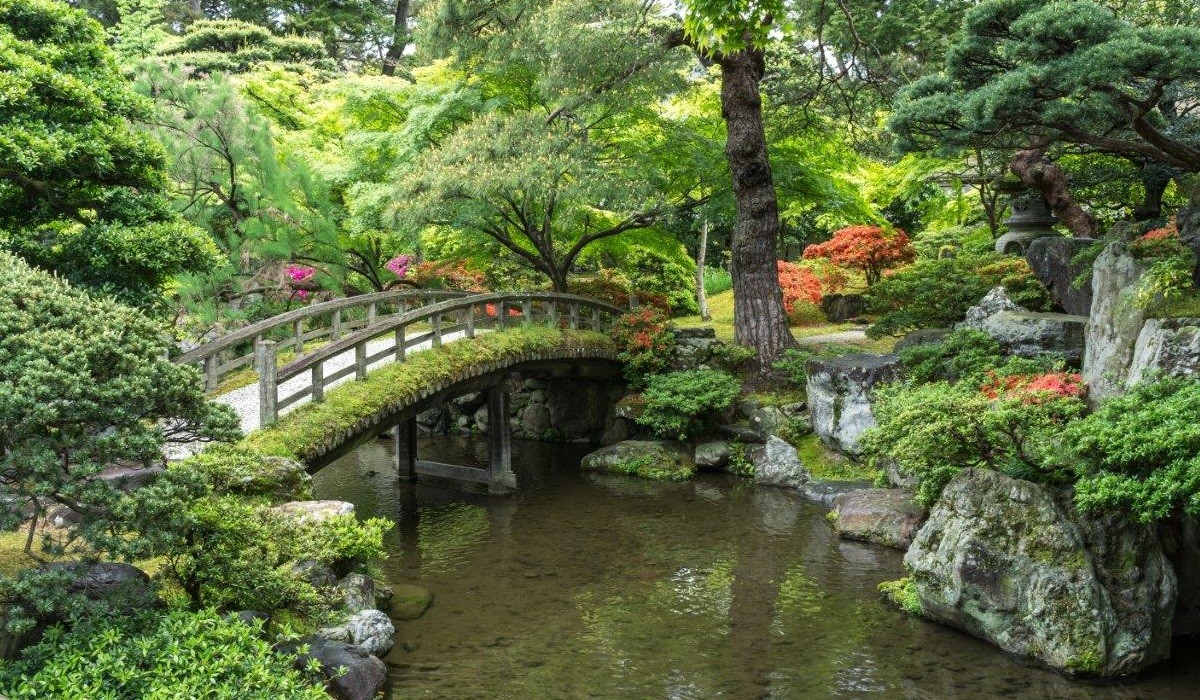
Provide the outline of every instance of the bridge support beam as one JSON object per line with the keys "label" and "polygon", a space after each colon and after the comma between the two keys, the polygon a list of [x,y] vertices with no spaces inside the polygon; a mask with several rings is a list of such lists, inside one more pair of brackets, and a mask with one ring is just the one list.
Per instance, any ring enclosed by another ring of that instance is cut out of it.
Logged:
{"label": "bridge support beam", "polygon": [[417,475],[416,469],[417,455],[417,422],[415,416],[404,420],[396,427],[395,440],[398,465],[397,473],[400,482],[411,482],[416,481]]}
{"label": "bridge support beam", "polygon": [[516,477],[511,468],[512,456],[512,447],[511,430],[509,422],[509,396],[505,382],[487,389],[489,472],[489,492],[493,494],[502,494],[509,493],[517,487]]}

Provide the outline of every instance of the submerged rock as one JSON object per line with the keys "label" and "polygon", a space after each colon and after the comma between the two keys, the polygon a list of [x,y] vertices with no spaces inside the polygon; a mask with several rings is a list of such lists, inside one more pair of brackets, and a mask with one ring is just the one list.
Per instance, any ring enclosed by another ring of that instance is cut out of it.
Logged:
{"label": "submerged rock", "polygon": [[818,358],[809,361],[806,389],[813,430],[827,446],[852,454],[857,453],[860,437],[868,429],[876,425],[871,406],[873,390],[876,386],[897,380],[901,374],[901,364],[898,356],[857,353],[830,358]]}
{"label": "submerged rock", "polygon": [[433,602],[433,594],[423,587],[411,584],[397,584],[390,587],[391,593],[390,604],[392,615],[401,620],[413,620],[421,617]]}
{"label": "submerged rock", "polygon": [[280,649],[283,653],[294,654],[302,646],[307,647],[306,653],[298,654],[294,665],[301,670],[307,669],[311,660],[316,660],[327,683],[327,691],[338,700],[372,700],[383,688],[387,679],[387,668],[383,662],[362,648],[345,642],[333,641],[312,635],[284,645]]}
{"label": "submerged rock", "polygon": [[915,504],[912,492],[898,489],[871,488],[851,491],[835,497],[830,519],[836,532],[844,539],[867,541],[901,549],[908,549],[927,513],[925,509]]}
{"label": "submerged rock", "polygon": [[1153,528],[1120,518],[1081,515],[1045,487],[985,469],[965,469],[949,482],[904,558],[924,615],[982,638],[1007,651],[1071,673],[1117,676],[1136,672],[1168,657],[1177,581]]}
{"label": "submerged rock", "polygon": [[603,448],[587,455],[582,459],[581,468],[587,470],[631,475],[653,480],[690,480],[695,474],[695,465],[691,455],[681,444],[665,441],[626,440]]}
{"label": "submerged rock", "polygon": [[799,488],[811,480],[811,476],[804,467],[798,455],[796,448],[780,438],[771,435],[763,446],[752,446],[747,452],[747,456],[754,467],[754,483],[792,488]]}

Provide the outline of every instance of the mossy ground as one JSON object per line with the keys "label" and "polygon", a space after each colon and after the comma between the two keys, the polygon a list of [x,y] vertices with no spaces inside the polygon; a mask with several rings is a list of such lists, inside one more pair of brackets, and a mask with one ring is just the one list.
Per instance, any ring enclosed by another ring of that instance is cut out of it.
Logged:
{"label": "mossy ground", "polygon": [[826,448],[815,434],[809,434],[794,442],[801,462],[814,479],[825,481],[873,481],[877,473],[861,462],[857,462]]}

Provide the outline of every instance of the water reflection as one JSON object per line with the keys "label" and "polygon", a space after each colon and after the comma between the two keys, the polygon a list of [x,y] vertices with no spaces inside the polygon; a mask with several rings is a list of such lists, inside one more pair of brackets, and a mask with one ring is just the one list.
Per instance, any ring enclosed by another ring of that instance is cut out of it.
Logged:
{"label": "water reflection", "polygon": [[[1198,648],[1177,647],[1175,662],[1135,684],[1090,686],[1024,665],[970,637],[898,614],[878,601],[876,583],[900,575],[900,556],[892,551],[838,540],[824,521],[821,509],[788,492],[713,477],[685,484],[656,484],[628,478],[578,474],[577,463],[584,449],[517,443],[516,469],[522,489],[515,497],[497,500],[451,484],[398,484],[389,442],[366,445],[316,476],[318,496],[354,501],[362,515],[385,515],[399,522],[387,541],[393,555],[383,567],[392,582],[417,582],[435,592],[435,604],[421,620],[398,623],[398,645],[388,658],[395,698],[922,698],[1179,699],[1200,697],[1200,671],[1187,662]],[[418,449],[424,459],[481,464],[485,456],[475,440],[423,440]]]}

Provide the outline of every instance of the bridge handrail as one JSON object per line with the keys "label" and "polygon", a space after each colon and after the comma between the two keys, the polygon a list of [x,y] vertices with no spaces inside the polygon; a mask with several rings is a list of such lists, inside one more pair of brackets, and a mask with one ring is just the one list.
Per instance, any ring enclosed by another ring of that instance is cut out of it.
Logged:
{"label": "bridge handrail", "polygon": [[[359,379],[365,378],[368,366],[391,354],[403,362],[407,348],[429,341],[433,347],[440,347],[443,334],[464,328],[466,337],[473,337],[476,329],[482,327],[504,328],[510,321],[508,314],[518,303],[523,319],[517,323],[533,321],[535,302],[545,306],[543,316],[558,323],[558,305],[566,305],[568,309],[566,320],[570,328],[578,328],[582,320],[579,314],[581,308],[592,308],[590,326],[599,331],[603,325],[602,314],[607,313],[610,321],[624,313],[625,309],[589,297],[553,292],[499,292],[468,295],[423,306],[385,319],[328,344],[281,367],[276,366],[276,344],[270,340],[257,343],[255,362],[259,377],[260,426],[274,422],[279,410],[309,396],[315,401],[322,401],[325,386],[352,373]],[[278,394],[279,385],[305,371],[312,372],[312,380],[308,386],[295,394],[279,399]],[[323,372],[323,363],[351,349],[355,350],[355,363],[326,377]],[[369,341],[392,332],[395,339],[390,347],[368,354],[367,346]],[[431,322],[431,331],[411,338],[404,333],[405,327],[426,321]],[[460,312],[457,326],[443,329],[442,318],[452,312]],[[475,308],[493,306],[493,313],[475,319]]]}
{"label": "bridge handrail", "polygon": [[[219,337],[175,358],[174,362],[181,364],[204,363],[207,390],[215,390],[222,374],[226,371],[252,362],[254,352],[248,353],[222,365],[219,361],[219,353],[248,340],[259,341],[268,333],[290,324],[296,330],[292,343],[299,353],[305,341],[331,334],[336,336],[340,329],[340,311],[364,306],[368,309],[367,327],[371,326],[375,319],[374,309],[381,304],[401,302],[413,299],[428,301],[436,299],[451,299],[470,296],[470,292],[442,290],[417,290],[407,289],[378,292],[336,299],[303,307],[260,321]],[[311,331],[307,334],[297,325],[308,319],[334,314],[330,328]]]}

